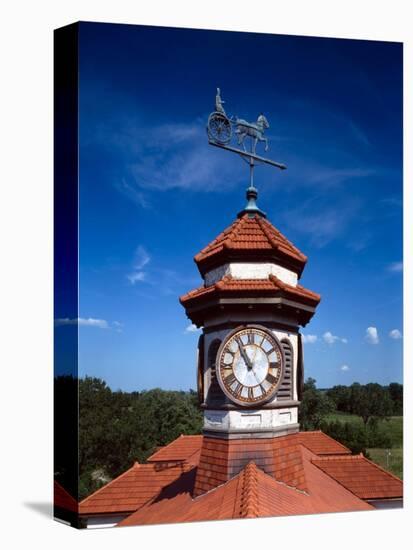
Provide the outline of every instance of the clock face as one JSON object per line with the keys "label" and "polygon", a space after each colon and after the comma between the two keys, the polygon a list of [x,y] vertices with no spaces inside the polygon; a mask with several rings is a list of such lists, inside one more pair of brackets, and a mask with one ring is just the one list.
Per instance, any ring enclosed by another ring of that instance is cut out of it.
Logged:
{"label": "clock face", "polygon": [[263,327],[249,327],[233,331],[221,345],[217,357],[217,371],[219,384],[226,395],[237,404],[246,405],[251,405],[265,402],[273,396],[280,383],[283,369],[283,352],[278,340],[267,330]]}

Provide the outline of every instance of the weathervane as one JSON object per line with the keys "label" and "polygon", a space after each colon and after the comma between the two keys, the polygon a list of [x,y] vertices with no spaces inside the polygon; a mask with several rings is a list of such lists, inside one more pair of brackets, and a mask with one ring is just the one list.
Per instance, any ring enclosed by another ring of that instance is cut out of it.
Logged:
{"label": "weathervane", "polygon": [[[265,217],[265,215],[258,207],[256,203],[258,192],[254,185],[254,168],[256,164],[264,163],[273,166],[282,170],[286,169],[285,165],[260,156],[256,154],[256,148],[258,143],[265,142],[265,151],[269,149],[268,140],[264,135],[265,130],[269,128],[269,124],[263,113],[259,115],[255,123],[250,123],[237,117],[228,117],[224,108],[224,102],[221,97],[220,88],[217,88],[215,100],[215,111],[209,115],[207,126],[207,131],[209,144],[229,151],[240,155],[242,159],[248,163],[250,167],[250,185],[247,190],[247,197],[248,203],[244,210],[237,214],[240,216],[246,213],[252,216],[257,213]],[[237,136],[237,145],[243,147],[240,149],[229,145],[232,138],[232,129],[235,125],[235,133]],[[245,138],[250,138],[250,151],[247,151],[245,144]]]}

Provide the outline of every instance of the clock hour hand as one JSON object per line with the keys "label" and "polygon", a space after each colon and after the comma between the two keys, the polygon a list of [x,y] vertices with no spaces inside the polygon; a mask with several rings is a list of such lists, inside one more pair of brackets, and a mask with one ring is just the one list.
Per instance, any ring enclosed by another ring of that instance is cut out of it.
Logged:
{"label": "clock hour hand", "polygon": [[253,366],[249,358],[243,345],[241,340],[238,337],[236,340],[238,344],[240,351],[242,357],[249,371],[250,370],[254,367]]}

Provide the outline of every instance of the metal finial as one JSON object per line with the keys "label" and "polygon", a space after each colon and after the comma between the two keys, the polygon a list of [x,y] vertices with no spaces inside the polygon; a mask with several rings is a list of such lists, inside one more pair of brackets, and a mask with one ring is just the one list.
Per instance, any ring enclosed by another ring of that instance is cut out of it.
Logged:
{"label": "metal finial", "polygon": [[249,186],[246,191],[247,205],[243,210],[238,213],[239,218],[246,214],[251,218],[255,216],[255,215],[259,215],[266,218],[266,214],[257,206],[256,202],[258,194],[258,190],[253,186]]}

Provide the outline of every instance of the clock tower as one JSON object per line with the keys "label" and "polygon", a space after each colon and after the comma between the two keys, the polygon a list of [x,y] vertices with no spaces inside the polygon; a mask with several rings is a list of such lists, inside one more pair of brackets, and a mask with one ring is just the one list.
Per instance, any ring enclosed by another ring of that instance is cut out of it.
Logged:
{"label": "clock tower", "polygon": [[[247,206],[232,224],[194,257],[204,284],[179,298],[188,317],[202,332],[199,339],[197,373],[199,402],[204,411],[203,444],[194,495],[199,495],[236,474],[249,460],[254,459],[265,470],[271,467],[271,440],[299,432],[298,414],[303,382],[303,353],[300,329],[310,321],[320,300],[319,295],[298,284],[308,258],[266,219],[266,215],[256,206],[257,191],[252,196],[250,187],[247,191]],[[210,475],[213,470],[218,459],[220,474],[219,480]]]}
{"label": "clock tower", "polygon": [[202,286],[182,296],[180,300],[190,320],[198,327],[202,327],[198,348],[198,391],[200,403],[204,410],[204,435],[227,439],[240,438],[269,438],[293,433],[299,430],[297,410],[300,402],[303,379],[303,355],[299,327],[306,325],[311,318],[320,299],[319,295],[304,288],[298,282],[308,259],[271,224],[257,207],[251,211],[251,198],[247,190],[248,206],[238,214],[237,220],[194,257],[204,282]]}

